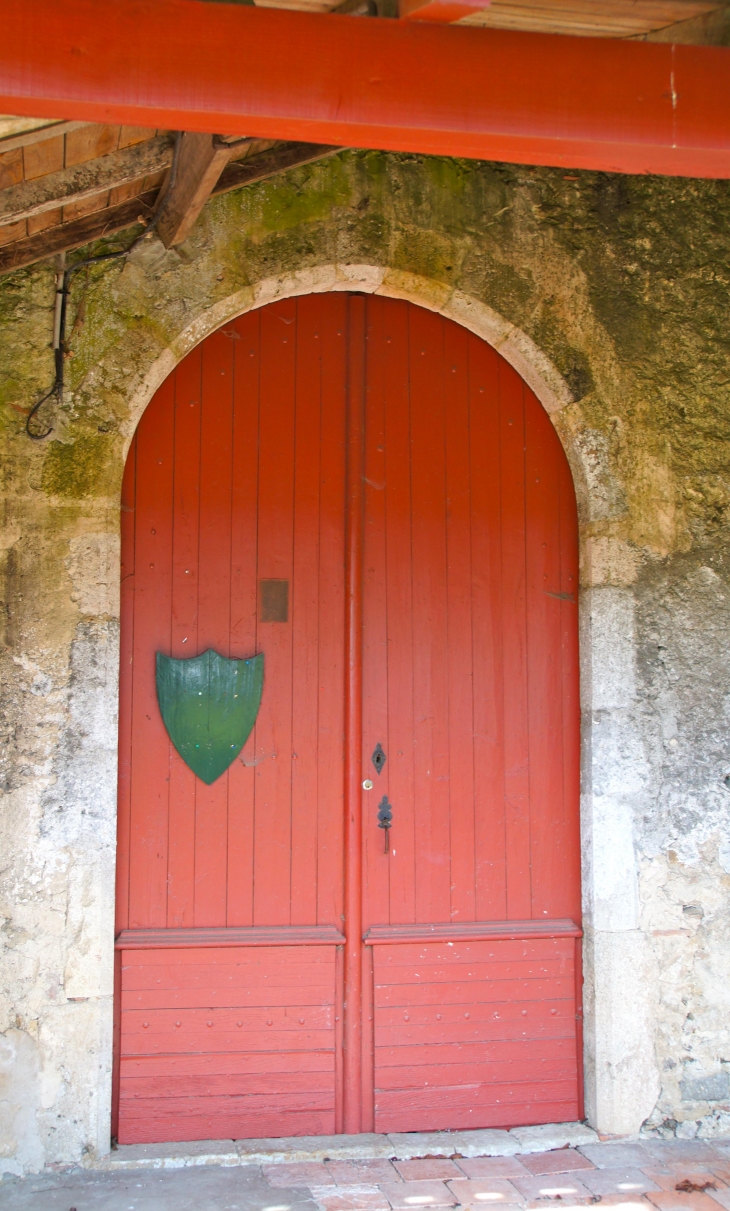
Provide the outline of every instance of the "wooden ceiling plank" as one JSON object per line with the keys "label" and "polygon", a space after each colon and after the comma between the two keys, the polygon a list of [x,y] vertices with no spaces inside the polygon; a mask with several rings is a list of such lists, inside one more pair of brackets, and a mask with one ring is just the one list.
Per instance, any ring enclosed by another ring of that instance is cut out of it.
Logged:
{"label": "wooden ceiling plank", "polygon": [[33,236],[0,246],[0,274],[10,272],[30,265],[62,252],[68,252],[135,226],[141,217],[148,223],[153,214],[158,191],[153,190],[115,206],[84,217],[71,223],[63,224]]}
{"label": "wooden ceiling plank", "polygon": [[159,136],[120,151],[39,177],[35,180],[23,182],[0,192],[0,224],[5,225],[29,218],[62,205],[78,202],[105,192],[109,189],[168,167],[172,160],[172,142],[169,136]]}
{"label": "wooden ceiling plank", "polygon": [[78,130],[92,124],[81,121],[72,121],[62,122],[54,122],[37,129],[0,139],[0,153],[26,147],[62,135]]}
{"label": "wooden ceiling plank", "polygon": [[217,140],[215,136],[188,132],[182,135],[175,179],[164,200],[164,209],[157,226],[157,234],[167,248],[179,245],[185,240],[230,158],[231,148],[224,140]]}
{"label": "wooden ceiling plank", "polygon": [[[589,5],[582,0],[561,0],[556,3],[540,0],[493,0],[489,6],[479,4],[479,0],[472,0],[471,7],[482,9],[460,23],[491,28],[529,32],[557,33],[581,36],[626,38],[640,36],[680,21],[707,14],[718,8],[718,0],[593,0]],[[430,6],[435,0],[401,0],[402,4],[412,7],[420,3]],[[420,19],[420,11],[410,11],[411,19]]]}

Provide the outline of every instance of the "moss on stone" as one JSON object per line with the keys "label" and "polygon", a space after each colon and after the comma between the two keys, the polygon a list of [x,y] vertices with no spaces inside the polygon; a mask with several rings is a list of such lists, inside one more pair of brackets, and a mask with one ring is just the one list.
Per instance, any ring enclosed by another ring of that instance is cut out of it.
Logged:
{"label": "moss on stone", "polygon": [[69,444],[55,442],[50,446],[44,463],[42,477],[42,489],[47,495],[79,500],[103,493],[111,448],[111,438],[100,433],[97,437],[82,437]]}

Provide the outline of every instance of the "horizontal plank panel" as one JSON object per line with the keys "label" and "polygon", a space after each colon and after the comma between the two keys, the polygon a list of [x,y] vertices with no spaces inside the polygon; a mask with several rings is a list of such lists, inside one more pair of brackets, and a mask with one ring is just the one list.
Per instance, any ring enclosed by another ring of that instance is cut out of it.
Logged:
{"label": "horizontal plank panel", "polygon": [[137,950],[142,949],[161,950],[176,948],[263,946],[315,946],[344,944],[344,936],[333,926],[317,926],[253,927],[235,927],[180,929],[142,929],[121,931],[116,941],[116,949]]}
{"label": "horizontal plank panel", "polygon": [[489,1063],[470,1063],[466,1062],[442,1065],[405,1066],[379,1069],[377,1090],[388,1091],[434,1088],[492,1086],[509,1082],[510,1086],[570,1079],[574,1080],[577,1072],[577,1061],[574,1056],[572,1063],[568,1063],[564,1058],[531,1060],[506,1060]]}
{"label": "horizontal plank panel", "polygon": [[[434,1041],[434,1026],[419,1026],[413,1027],[411,1023],[404,1023],[400,1026],[378,1027],[376,1023],[375,1039],[378,1048],[390,1048],[404,1046],[422,1046]],[[488,1024],[474,1023],[470,1020],[454,1024],[449,1029],[449,1041],[456,1043],[482,1044],[507,1037],[517,1039],[525,1036],[519,1034],[517,1030],[510,1032],[506,1031],[490,1030]],[[543,1032],[539,1034],[537,1030],[531,1030],[527,1037],[562,1038],[572,1038],[575,1034],[575,1018],[570,1023],[570,1029],[561,1034],[555,1030],[552,1023],[547,1023]]]}
{"label": "horizontal plank panel", "polygon": [[532,1083],[471,1084],[467,1085],[432,1087],[426,1090],[398,1090],[376,1091],[376,1109],[399,1111],[415,1107],[438,1109],[445,1101],[453,1109],[483,1106],[492,1106],[531,1102],[537,1104],[554,1101],[568,1101],[575,1096],[575,1080],[574,1079],[552,1080],[536,1080]]}
{"label": "horizontal plank panel", "polygon": [[286,971],[293,966],[308,967],[317,965],[334,966],[334,953],[331,947],[321,947],[251,948],[239,946],[235,948],[202,948],[194,947],[178,951],[157,948],[136,950],[123,956],[123,968],[127,969],[169,965],[175,968],[213,966],[217,968],[235,967],[242,964],[253,970],[257,968]]}
{"label": "horizontal plank panel", "polygon": [[187,1010],[127,1010],[122,1013],[123,1030],[130,1039],[136,1035],[159,1034],[216,1030],[265,1031],[270,1028],[277,1030],[326,1029],[331,1027],[334,1015],[331,1005],[319,1006],[298,1006],[250,1009],[230,1007],[223,1009],[206,1008]]}
{"label": "horizontal plank panel", "polygon": [[548,1059],[559,1059],[561,1063],[568,1063],[575,1059],[576,1050],[573,1038],[549,1038],[482,1041],[470,1044],[453,1041],[425,1043],[421,1045],[408,1044],[404,1046],[388,1047],[376,1046],[376,1058],[378,1067],[441,1068],[460,1063],[478,1064],[500,1062],[521,1062],[538,1063]]}
{"label": "horizontal plank panel", "polygon": [[327,1135],[334,1133],[334,1111],[276,1111],[268,1110],[227,1112],[181,1116],[167,1116],[165,1102],[145,1108],[143,1114],[139,1103],[132,1104],[139,1113],[128,1111],[124,1134],[124,1143],[131,1144],[152,1141],[163,1143],[184,1140],[205,1140],[293,1136]]}
{"label": "horizontal plank panel", "polygon": [[392,1132],[489,1128],[509,1128],[514,1126],[575,1121],[578,1113],[578,1102],[574,1099],[565,1101],[518,1103],[509,1105],[456,1107],[446,1104],[438,1108],[413,1106],[400,1110],[376,1106],[376,1131],[383,1133]]}
{"label": "horizontal plank panel", "polygon": [[496,961],[540,960],[547,957],[572,959],[575,951],[574,938],[552,940],[536,939],[498,940],[389,945],[373,947],[373,961],[376,974],[384,973],[395,968],[428,962],[433,965],[475,963]]}
{"label": "horizontal plank panel", "polygon": [[516,920],[426,924],[416,923],[397,925],[372,925],[365,934],[365,942],[370,945],[402,945],[408,943],[427,943],[435,941],[505,940],[538,937],[546,938],[569,937],[579,937],[582,933],[581,928],[569,919]]}
{"label": "horizontal plank panel", "polygon": [[[213,1115],[223,1112],[233,1115],[271,1109],[272,1100],[271,1093],[245,1095],[202,1097],[174,1097],[156,1098],[154,1086],[150,1084],[150,1098],[135,1097],[131,1102],[143,1112],[143,1102],[163,1104],[168,1114],[177,1118],[196,1117],[202,1112]],[[331,1093],[311,1092],[303,1089],[295,1092],[277,1092],[276,1103],[282,1112],[291,1111],[327,1111],[332,1103]],[[125,1101],[125,1093],[122,1089],[122,1100]]]}
{"label": "horizontal plank panel", "polygon": [[128,1079],[156,1077],[163,1079],[171,1073],[184,1078],[206,1075],[228,1074],[233,1077],[247,1075],[254,1077],[264,1074],[270,1078],[272,1074],[285,1073],[308,1073],[331,1072],[334,1061],[333,1050],[311,1051],[288,1051],[283,1049],[274,1053],[266,1051],[256,1052],[210,1052],[195,1054],[157,1054],[148,1056],[130,1056],[122,1058],[121,1069]]}
{"label": "horizontal plank panel", "polygon": [[[238,1050],[262,1053],[283,1050],[290,1052],[297,1050],[308,1051],[325,1051],[332,1039],[328,1031],[303,1031],[269,1030],[263,1037],[261,1032],[227,1031],[212,1028],[204,1033],[185,1033],[181,1030],[164,1037],[164,1049],[166,1054],[185,1053],[195,1050],[202,1053],[207,1049],[216,1050],[229,1049],[233,1052]],[[131,1040],[123,1040],[121,1057],[159,1054],[162,1049],[160,1036],[138,1034]],[[272,1087],[272,1098],[276,1093]]]}
{"label": "horizontal plank panel", "polygon": [[[185,1098],[257,1097],[262,1096],[271,1099],[271,1078],[266,1072],[256,1075],[244,1074],[234,1077],[227,1074],[193,1075],[182,1076],[177,1073],[164,1077],[156,1077],[153,1081],[146,1077],[124,1077],[122,1097],[131,1100],[158,1098],[180,1099]],[[325,1106],[329,1105],[332,1092],[333,1064],[328,1071],[302,1073],[296,1070],[286,1073],[279,1072],[277,1076],[277,1103],[283,1104],[281,1100],[284,1095],[293,1094],[299,1095],[312,1094],[311,1107],[315,1107],[319,1095],[325,1095]]]}
{"label": "horizontal plank panel", "polygon": [[[223,1137],[229,1129],[239,1138],[251,1133],[250,1123],[258,1116],[268,1117],[271,1133],[279,1136],[295,1129],[291,1115],[300,1115],[296,1129],[316,1129],[317,1122],[333,1123],[335,1090],[335,947],[302,945],[141,950],[123,951],[121,1005],[120,1142]],[[266,1130],[259,1122],[253,1134]]]}
{"label": "horizontal plank panel", "polygon": [[[279,988],[275,987],[244,989],[227,987],[207,989],[203,986],[176,991],[150,989],[125,991],[122,995],[122,1010],[175,1008],[179,1009],[244,1007],[248,1010],[269,1007],[273,1009],[290,1006],[292,1001],[292,990],[290,985]],[[324,985],[306,986],[296,989],[296,997],[300,1006],[309,1008],[329,1003],[329,988]]]}
{"label": "horizontal plank panel", "polygon": [[462,963],[454,967],[421,963],[416,966],[403,966],[386,969],[378,968],[375,972],[375,983],[377,987],[386,988],[394,986],[420,983],[437,984],[469,979],[478,982],[532,979],[546,977],[567,977],[572,975],[572,958],[558,959],[549,958],[540,960],[530,959],[502,962],[495,960],[490,963]]}
{"label": "horizontal plank panel", "polygon": [[476,1000],[483,1003],[506,1000],[544,1000],[568,995],[573,991],[568,979],[537,979],[510,981],[496,981],[480,986],[477,993],[473,985],[462,983],[417,985],[419,984],[381,986],[378,990],[378,1004],[400,1005],[453,1004],[467,1004]]}
{"label": "horizontal plank panel", "polygon": [[429,1026],[435,1022],[458,1024],[464,1021],[464,1012],[468,1010],[472,1024],[482,1023],[491,1028],[508,1030],[514,1028],[532,1035],[537,1028],[567,1018],[574,1022],[574,1001],[571,996],[560,999],[549,999],[536,1002],[494,1002],[476,1003],[468,1001],[451,1005],[441,1004],[434,1006],[388,1006],[378,1005],[376,1012],[379,1027],[397,1026],[407,1020],[412,1027],[418,1025]]}

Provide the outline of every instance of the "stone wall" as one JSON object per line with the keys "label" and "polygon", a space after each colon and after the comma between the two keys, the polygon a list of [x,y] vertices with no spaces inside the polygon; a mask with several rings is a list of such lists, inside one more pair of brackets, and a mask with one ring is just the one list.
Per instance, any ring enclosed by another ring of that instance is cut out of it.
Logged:
{"label": "stone wall", "polygon": [[50,386],[54,265],[44,264],[0,279],[0,425],[2,429],[2,783],[0,853],[0,1174],[96,1157],[109,1147],[117,675],[119,490],[124,458],[136,422],[157,385],[188,349],[232,316],[274,297],[316,289],[378,290],[444,311],[494,343],[526,377],[553,416],[575,472],[581,518],[587,1110],[591,1123],[612,1134],[654,1130],[686,1136],[730,1132],[730,782],[728,661],[730,610],[725,534],[730,503],[730,317],[727,262],[730,201],[727,183],[620,177],[392,155],[347,153],[209,203],[187,244],[171,253],[151,239],[127,261],[109,262],[76,275],[70,309],[68,388],[61,410],[45,410],[54,431],[46,442],[31,442],[23,431],[28,408]]}

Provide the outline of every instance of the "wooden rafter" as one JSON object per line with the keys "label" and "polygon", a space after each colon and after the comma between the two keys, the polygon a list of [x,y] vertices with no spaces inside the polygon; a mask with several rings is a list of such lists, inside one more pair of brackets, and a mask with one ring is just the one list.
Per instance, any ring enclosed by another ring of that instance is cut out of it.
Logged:
{"label": "wooden rafter", "polygon": [[92,198],[111,189],[159,172],[170,165],[172,158],[172,139],[168,136],[159,136],[119,151],[12,186],[0,192],[0,225],[9,225],[50,211],[62,206]]}
{"label": "wooden rafter", "polygon": [[[148,223],[153,216],[158,198],[158,190],[151,190],[118,204],[0,247],[0,273],[6,273],[32,264],[62,252],[67,252],[127,229],[141,222]],[[270,178],[299,165],[305,165],[334,154],[343,149],[326,145],[296,143],[278,145],[246,159],[228,164],[213,189],[213,194],[218,195]]]}
{"label": "wooden rafter", "polygon": [[181,244],[186,238],[231,156],[231,146],[212,135],[187,132],[182,136],[174,181],[165,197],[164,208],[157,227],[157,234],[167,248]]}
{"label": "wooden rafter", "polygon": [[153,215],[159,190],[153,189],[119,204],[85,216],[72,222],[65,223],[0,247],[0,274],[14,271],[58,254],[82,247],[94,241],[128,229],[139,222],[148,223]]}

